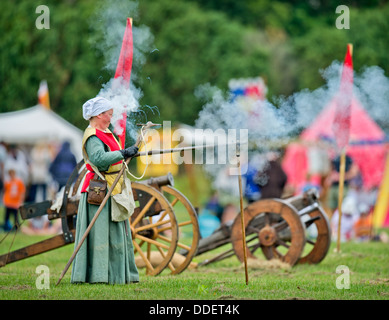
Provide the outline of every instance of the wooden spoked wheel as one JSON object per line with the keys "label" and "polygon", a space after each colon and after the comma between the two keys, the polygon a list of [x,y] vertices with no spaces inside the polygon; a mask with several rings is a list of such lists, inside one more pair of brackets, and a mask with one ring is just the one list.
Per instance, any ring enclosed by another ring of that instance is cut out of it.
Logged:
{"label": "wooden spoked wheel", "polygon": [[199,234],[200,236],[197,214],[193,206],[187,198],[179,191],[171,186],[166,185],[161,187],[161,191],[169,201],[174,210],[178,225],[179,239],[177,246],[176,252],[185,251],[185,255],[177,257],[174,261],[175,262],[168,265],[173,275],[178,274],[185,270],[188,267],[196,253],[199,241]]}
{"label": "wooden spoked wheel", "polygon": [[78,174],[78,176],[73,185],[72,192],[71,196],[75,196],[78,192],[79,194],[85,177],[88,170],[87,169],[84,162],[83,161],[78,164],[78,166],[73,170],[77,170]]}
{"label": "wooden spoked wheel", "polygon": [[[306,240],[305,235],[305,227],[300,218],[296,210],[289,204],[279,199],[268,199],[255,202],[246,207],[244,211],[244,217],[246,237],[246,246],[247,258],[257,259],[262,251],[267,260],[278,259],[291,265],[292,266],[296,264],[302,254]],[[239,214],[234,221],[231,231],[231,240],[235,254],[242,263],[244,259],[241,218]],[[260,248],[261,251],[256,251]]]}
{"label": "wooden spoked wheel", "polygon": [[145,266],[146,274],[152,276],[160,274],[169,264],[176,250],[178,239],[178,228],[176,218],[172,206],[162,193],[147,184],[132,182],[132,189],[136,206],[134,213],[130,220],[130,225],[134,247],[135,259]]}
{"label": "wooden spoked wheel", "polygon": [[305,223],[306,230],[306,244],[304,252],[309,252],[305,255],[300,257],[298,261],[299,264],[303,264],[305,263],[312,264],[316,264],[322,261],[327,254],[331,243],[331,237],[330,224],[326,214],[321,208],[316,208],[318,209],[305,215],[301,216],[301,220]]}

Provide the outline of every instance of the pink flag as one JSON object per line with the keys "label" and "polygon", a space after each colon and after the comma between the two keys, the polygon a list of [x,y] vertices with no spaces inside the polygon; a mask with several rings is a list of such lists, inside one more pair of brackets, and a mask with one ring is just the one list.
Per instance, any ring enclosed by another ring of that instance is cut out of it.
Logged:
{"label": "pink flag", "polygon": [[349,138],[350,125],[351,111],[352,91],[353,85],[353,72],[352,49],[352,45],[348,43],[347,47],[347,51],[344,62],[340,86],[339,93],[337,97],[337,106],[335,115],[334,119],[333,128],[334,134],[339,148],[344,148],[348,144]]}
{"label": "pink flag", "polygon": [[[133,48],[132,25],[132,19],[127,17],[127,23],[126,28],[123,39],[120,55],[115,74],[115,78],[121,77],[122,81],[121,85],[124,85],[128,88],[130,84],[131,70],[132,66],[133,54]],[[127,113],[125,110],[122,115],[122,119],[118,121],[118,122],[114,130],[118,135],[123,149],[125,146],[126,124],[127,117]]]}

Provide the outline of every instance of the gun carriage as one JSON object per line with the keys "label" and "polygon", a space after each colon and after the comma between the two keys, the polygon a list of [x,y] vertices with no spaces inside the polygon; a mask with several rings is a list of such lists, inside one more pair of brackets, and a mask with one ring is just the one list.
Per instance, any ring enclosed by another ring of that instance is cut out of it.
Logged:
{"label": "gun carriage", "polygon": [[[212,258],[201,262],[199,266],[218,261],[234,255],[243,263],[242,232],[239,215],[235,219],[223,224],[212,235],[201,239],[197,212],[185,195],[175,188],[172,174],[167,175],[136,182],[132,182],[132,186],[136,207],[130,221],[135,254],[138,263],[145,267],[146,274],[152,276],[158,275],[166,268],[174,275],[181,273],[191,264],[193,258],[231,242],[232,248]],[[263,199],[250,204],[244,209],[244,216],[246,235],[246,249],[248,258],[257,258],[261,256],[267,259],[277,258],[292,265],[299,263],[318,263],[323,260],[328,251],[331,233],[327,217],[320,205],[317,192],[311,191],[286,199]],[[23,221],[47,214],[48,220],[61,219],[62,233],[42,241],[0,256],[0,266],[65,246],[74,242],[80,187],[86,173],[85,163],[81,160],[71,175],[60,197],[60,205],[55,208],[55,201],[47,201],[22,205],[19,211]],[[313,240],[307,236],[307,229],[312,225],[316,226],[316,234]],[[172,259],[176,254],[182,258],[178,260]],[[179,205],[181,209],[179,213],[175,212]],[[190,236],[180,238],[185,234]]]}
{"label": "gun carriage", "polygon": [[[315,189],[287,199],[264,199],[249,204],[244,210],[244,215],[246,239],[246,247],[247,257],[253,259],[265,256],[269,260],[275,258],[287,263],[292,266],[298,263],[307,263],[316,264],[323,260],[327,253],[331,242],[331,234],[329,222],[326,214],[321,207]],[[210,259],[204,261],[199,265],[206,265],[229,257],[235,254],[240,262],[244,261],[242,241],[242,231],[239,216],[235,219],[223,224],[208,237],[200,239],[197,256],[231,242],[232,248]],[[307,232],[310,227],[313,232]]]}

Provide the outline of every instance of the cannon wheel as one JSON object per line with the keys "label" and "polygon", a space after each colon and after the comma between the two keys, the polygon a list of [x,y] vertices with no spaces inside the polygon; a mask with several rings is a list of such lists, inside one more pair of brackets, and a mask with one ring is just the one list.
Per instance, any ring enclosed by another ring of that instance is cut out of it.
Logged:
{"label": "cannon wheel", "polygon": [[[246,246],[247,258],[257,258],[254,254],[259,247],[267,259],[271,259],[276,258],[293,266],[297,263],[303,251],[306,242],[305,233],[305,227],[294,207],[283,201],[278,199],[268,199],[255,202],[246,207],[244,211],[244,218],[246,234]],[[242,228],[240,214],[235,219],[231,231],[231,240],[235,254],[242,263],[244,259],[242,241]]]}
{"label": "cannon wheel", "polygon": [[[171,205],[161,192],[146,184],[132,182],[132,188],[134,195],[134,199],[139,202],[130,221],[130,225],[134,248],[135,257],[140,256],[146,267],[146,274],[152,276],[160,274],[169,264],[176,250],[178,238],[178,228],[176,218]],[[151,259],[154,252],[159,252],[158,260]],[[143,206],[140,199],[146,200],[146,204]],[[156,216],[155,208],[159,209]]]}
{"label": "cannon wheel", "polygon": [[[171,186],[166,185],[161,187],[162,192],[170,202],[171,206],[175,208],[175,213],[177,218],[179,231],[179,238],[185,233],[191,233],[191,244],[184,244],[182,240],[177,243],[177,250],[184,249],[186,253],[185,258],[178,266],[174,267],[173,265],[169,264],[169,268],[171,269],[173,275],[179,274],[187,268],[191,262],[197,251],[199,240],[199,234],[200,236],[197,214],[193,206],[187,198],[179,191]],[[177,212],[176,208],[183,205],[185,210],[185,212],[189,214],[182,217]]]}
{"label": "cannon wheel", "polygon": [[[80,190],[80,188],[87,172],[88,171],[85,165],[85,164],[80,165],[79,174],[76,180],[73,185],[72,195],[70,196],[75,196]],[[76,167],[75,171],[77,169]]]}
{"label": "cannon wheel", "polygon": [[312,223],[316,226],[316,235],[315,239],[311,239],[308,234],[306,250],[311,246],[313,246],[309,253],[304,256],[300,257],[298,263],[301,264],[307,263],[310,264],[316,264],[322,261],[328,252],[331,242],[331,237],[330,224],[327,217],[326,213],[322,211],[323,210],[319,208],[314,211],[309,213],[309,219],[305,223],[306,228],[308,233],[309,228]]}

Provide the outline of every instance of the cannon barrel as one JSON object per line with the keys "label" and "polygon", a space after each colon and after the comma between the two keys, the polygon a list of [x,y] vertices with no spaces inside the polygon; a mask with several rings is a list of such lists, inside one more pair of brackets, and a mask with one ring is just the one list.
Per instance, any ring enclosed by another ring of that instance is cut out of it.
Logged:
{"label": "cannon barrel", "polygon": [[157,177],[153,177],[143,181],[140,181],[140,183],[146,184],[157,187],[158,189],[163,186],[170,185],[168,186],[174,187],[174,180],[173,176],[170,172],[166,175]]}

